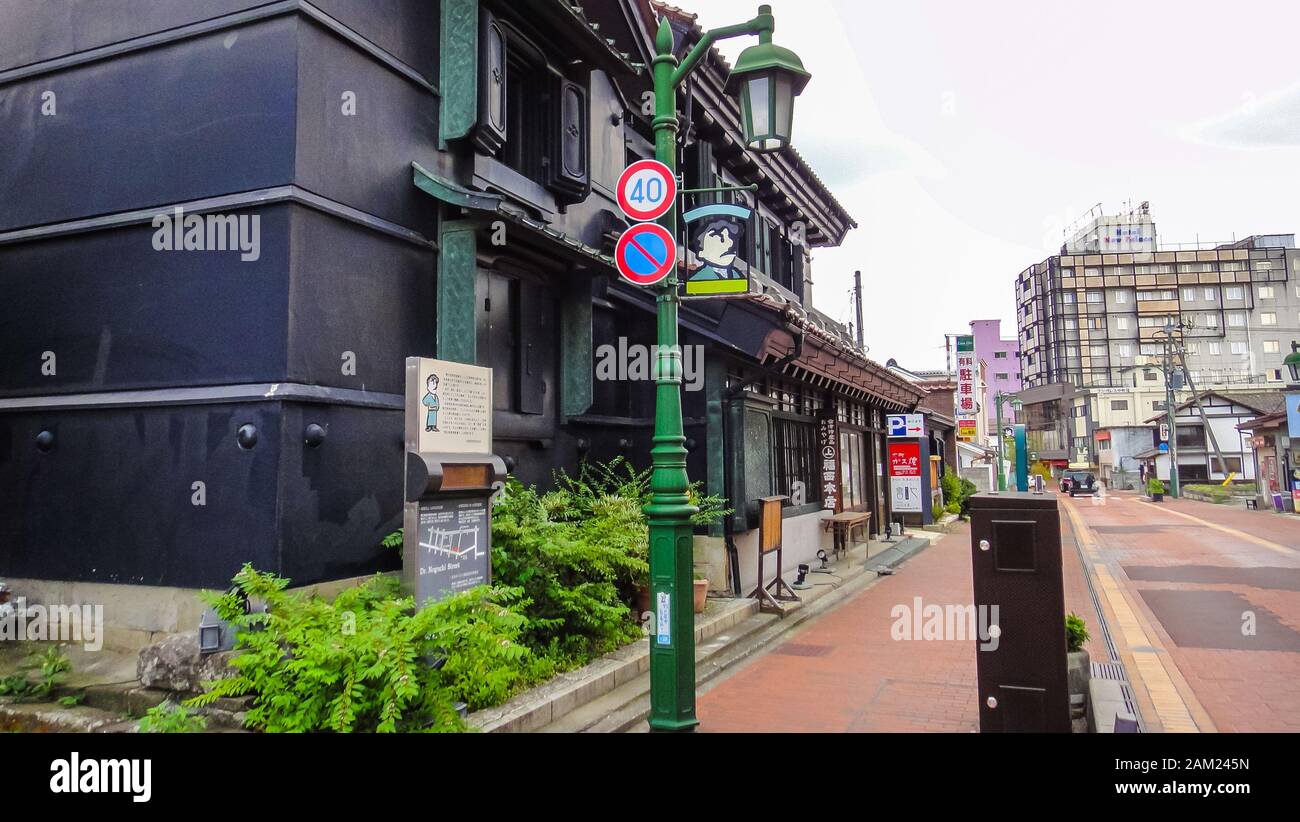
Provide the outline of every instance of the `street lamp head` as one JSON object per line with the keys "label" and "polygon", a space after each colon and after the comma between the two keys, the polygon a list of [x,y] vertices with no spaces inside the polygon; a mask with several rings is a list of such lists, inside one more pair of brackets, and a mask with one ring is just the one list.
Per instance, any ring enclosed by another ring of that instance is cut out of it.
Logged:
{"label": "street lamp head", "polygon": [[[794,52],[771,42],[772,33],[769,27],[760,33],[760,42],[745,49],[740,55],[727,80],[726,91],[739,97],[746,147],[761,153],[776,151],[790,144],[794,97],[801,93],[811,76],[804,68],[801,60]],[[771,8],[765,5],[759,7],[759,17],[771,19]]]}
{"label": "street lamp head", "polygon": [[1283,363],[1289,370],[1291,379],[1293,383],[1300,383],[1300,345],[1293,341],[1292,346],[1292,352],[1284,359]]}

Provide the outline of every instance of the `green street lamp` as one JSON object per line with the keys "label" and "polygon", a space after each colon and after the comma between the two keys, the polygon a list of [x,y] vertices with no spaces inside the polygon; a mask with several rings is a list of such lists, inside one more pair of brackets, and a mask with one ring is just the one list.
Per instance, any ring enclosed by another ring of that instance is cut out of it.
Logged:
{"label": "green street lamp", "polygon": [[1290,354],[1284,359],[1283,363],[1289,371],[1292,384],[1300,384],[1300,344],[1294,341],[1291,343],[1292,349]]}
{"label": "green street lamp", "polygon": [[747,48],[742,52],[727,81],[726,92],[739,96],[746,146],[759,152],[772,152],[790,144],[794,97],[801,93],[811,76],[804,68],[801,59],[792,51],[772,43],[770,30],[760,34],[760,43]]}
{"label": "green street lamp", "polygon": [[[649,530],[651,606],[656,615],[656,631],[650,639],[651,706],[648,720],[651,731],[692,731],[699,724],[695,714],[695,645],[692,600],[693,564],[691,515],[698,510],[689,502],[684,427],[681,402],[682,362],[678,333],[678,279],[674,270],[657,291],[656,411],[652,450],[651,501],[645,508]],[[795,54],[770,44],[774,23],[770,5],[761,5],[757,16],[746,23],[708,30],[679,63],[674,53],[674,35],[667,18],[661,18],[656,37],[653,70],[655,114],[653,124],[656,158],[675,173],[677,165],[679,117],[676,107],[676,90],[717,40],[757,34],[761,43],[743,52],[727,83],[740,90],[746,144],[758,151],[773,151],[789,142],[792,102],[809,78]],[[677,236],[677,213],[673,207],[659,221],[673,236]]]}

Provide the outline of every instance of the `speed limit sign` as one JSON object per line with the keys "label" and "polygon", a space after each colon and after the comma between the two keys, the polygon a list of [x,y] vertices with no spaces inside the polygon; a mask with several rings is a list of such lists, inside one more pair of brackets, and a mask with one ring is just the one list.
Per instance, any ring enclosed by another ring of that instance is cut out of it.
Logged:
{"label": "speed limit sign", "polygon": [[664,214],[672,207],[677,195],[677,186],[675,177],[667,165],[657,160],[643,158],[627,166],[620,176],[617,187],[617,200],[622,211],[629,219],[639,222],[655,220]]}

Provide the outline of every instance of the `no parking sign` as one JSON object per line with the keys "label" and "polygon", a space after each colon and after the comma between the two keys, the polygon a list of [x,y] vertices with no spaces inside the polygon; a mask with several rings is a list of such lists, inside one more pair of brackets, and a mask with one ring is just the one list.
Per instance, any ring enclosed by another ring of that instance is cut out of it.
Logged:
{"label": "no parking sign", "polygon": [[619,237],[615,250],[615,261],[620,274],[630,282],[640,285],[652,285],[664,279],[676,264],[677,248],[674,239],[669,231],[656,223],[643,223],[631,227]]}

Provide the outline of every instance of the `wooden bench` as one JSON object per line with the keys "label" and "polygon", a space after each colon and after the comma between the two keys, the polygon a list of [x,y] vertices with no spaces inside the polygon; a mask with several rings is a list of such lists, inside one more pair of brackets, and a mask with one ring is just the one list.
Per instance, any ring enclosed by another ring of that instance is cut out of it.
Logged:
{"label": "wooden bench", "polygon": [[853,529],[868,526],[871,515],[870,512],[859,512],[845,511],[823,519],[824,529],[833,533],[833,553],[837,559],[843,554],[847,554],[848,549],[851,542]]}

